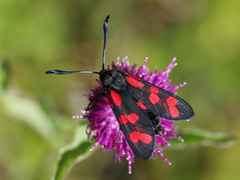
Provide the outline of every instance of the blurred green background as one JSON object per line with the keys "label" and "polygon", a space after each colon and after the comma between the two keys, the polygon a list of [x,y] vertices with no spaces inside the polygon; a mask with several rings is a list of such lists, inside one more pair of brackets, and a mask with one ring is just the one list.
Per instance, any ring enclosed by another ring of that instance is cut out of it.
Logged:
{"label": "blurred green background", "polygon": [[[97,83],[95,81],[96,75],[89,74],[60,76],[45,75],[44,71],[52,69],[77,70],[89,70],[98,71],[101,67],[103,36],[102,24],[107,14],[111,15],[109,22],[106,60],[108,65],[119,56],[122,58],[129,55],[131,65],[135,63],[140,66],[146,56],[150,57],[147,64],[151,69],[157,66],[161,69],[165,69],[173,57],[177,57],[178,65],[171,74],[172,84],[177,84],[186,81],[187,85],[178,91],[179,95],[189,102],[195,110],[195,117],[188,122],[177,122],[176,125],[185,128],[198,128],[213,131],[227,131],[239,137],[240,120],[238,112],[240,105],[239,89],[240,45],[240,1],[232,0],[202,0],[198,1],[188,0],[151,0],[147,1],[107,0],[44,0],[40,1],[24,0],[0,0],[0,61],[8,60],[10,71],[8,84],[0,90],[0,179],[13,180],[44,180],[49,179],[55,170],[59,149],[70,142],[79,121],[71,118],[74,114],[81,114],[81,110],[88,104],[86,96]],[[115,165],[114,160],[114,152],[104,152],[101,148],[90,157],[73,168],[67,179],[75,180],[79,179],[90,180],[102,179],[107,180],[123,179],[136,180],[159,179],[177,180],[188,179],[206,180],[211,179],[223,180],[227,179],[236,180],[240,178],[239,166],[240,160],[238,138],[236,143],[229,148],[199,147],[176,151],[168,150],[164,151],[165,156],[173,163],[170,167],[160,158],[145,162],[136,157],[132,175],[128,175],[127,162],[124,161]]]}

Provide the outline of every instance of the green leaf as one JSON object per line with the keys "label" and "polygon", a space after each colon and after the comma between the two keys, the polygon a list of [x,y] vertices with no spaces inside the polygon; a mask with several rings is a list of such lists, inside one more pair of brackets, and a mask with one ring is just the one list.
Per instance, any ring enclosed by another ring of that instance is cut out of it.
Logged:
{"label": "green leaf", "polygon": [[234,137],[234,136],[229,133],[225,132],[213,132],[197,129],[190,129],[186,130],[178,130],[179,133],[178,134],[180,137],[184,139],[184,142],[174,139],[171,140],[171,147],[169,148],[187,148],[191,146],[211,146],[224,148],[228,147],[233,144],[235,138]]}
{"label": "green leaf", "polygon": [[93,146],[94,142],[90,142],[86,134],[86,132],[87,122],[85,121],[81,122],[77,128],[74,136],[73,141],[70,145],[63,147],[60,151],[59,159],[57,164],[57,168],[54,174],[52,179],[55,180],[60,180],[65,179],[67,175],[74,165],[85,159],[91,155],[92,151],[89,149]]}
{"label": "green leaf", "polygon": [[26,124],[30,126],[31,127],[43,137],[48,140],[52,141],[54,139],[48,138],[51,137],[55,137],[56,133],[56,129],[55,125],[51,120],[49,115],[42,109],[42,105],[35,99],[29,97],[25,97],[21,96],[14,92],[8,91],[0,91],[0,102],[2,105],[2,111],[8,115],[10,117],[16,121],[18,121]]}
{"label": "green leaf", "polygon": [[0,97],[1,111],[14,120],[28,125],[36,131],[40,135],[47,140],[51,142],[54,142],[56,135],[56,126],[52,120],[51,115],[47,113],[44,108],[43,110],[44,104],[40,101],[31,97],[25,96],[20,95],[16,89],[9,87],[10,76],[11,74],[11,69],[10,64],[8,59],[6,59],[1,62],[0,71]]}

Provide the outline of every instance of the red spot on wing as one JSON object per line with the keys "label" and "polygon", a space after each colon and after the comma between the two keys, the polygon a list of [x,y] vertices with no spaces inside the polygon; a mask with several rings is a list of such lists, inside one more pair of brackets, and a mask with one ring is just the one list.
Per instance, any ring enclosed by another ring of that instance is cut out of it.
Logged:
{"label": "red spot on wing", "polygon": [[109,93],[106,93],[107,98],[111,107],[113,108],[114,107],[113,102],[111,98]]}
{"label": "red spot on wing", "polygon": [[137,105],[143,110],[149,109],[146,107],[146,106],[139,101],[137,101]]}
{"label": "red spot on wing", "polygon": [[170,113],[173,118],[174,116],[174,118],[179,116],[179,112],[176,106],[177,104],[177,99],[173,97],[172,98],[171,96],[167,98],[166,101],[169,107],[169,112],[170,110],[169,114]]}
{"label": "red spot on wing", "polygon": [[149,99],[152,104],[156,104],[157,103],[159,99],[158,95],[154,94],[156,93],[151,93],[149,97]]}
{"label": "red spot on wing", "polygon": [[111,96],[116,106],[120,106],[122,103],[122,99],[120,95],[114,91],[113,90],[109,93],[111,93]]}
{"label": "red spot on wing", "polygon": [[139,116],[137,114],[133,113],[129,114],[128,116],[124,115],[121,115],[119,118],[120,123],[124,125],[128,123],[129,122],[132,124],[136,123],[139,119]]}
{"label": "red spot on wing", "polygon": [[150,89],[153,93],[158,94],[159,92],[159,88],[155,87],[156,86],[151,86]]}
{"label": "red spot on wing", "polygon": [[126,79],[128,82],[130,84],[135,87],[140,87],[142,83],[136,79],[130,76],[127,76]]}
{"label": "red spot on wing", "polygon": [[139,120],[139,116],[137,114],[133,113],[132,113],[128,115],[127,118],[128,119],[130,123],[134,124],[135,123]]}
{"label": "red spot on wing", "polygon": [[126,115],[121,115],[119,118],[120,123],[123,125],[127,124],[128,121],[126,117],[124,116]]}
{"label": "red spot on wing", "polygon": [[133,131],[129,136],[130,140],[134,143],[136,143],[140,141],[144,143],[145,144],[149,144],[152,140],[152,136],[149,135],[149,134],[137,132],[138,131]]}

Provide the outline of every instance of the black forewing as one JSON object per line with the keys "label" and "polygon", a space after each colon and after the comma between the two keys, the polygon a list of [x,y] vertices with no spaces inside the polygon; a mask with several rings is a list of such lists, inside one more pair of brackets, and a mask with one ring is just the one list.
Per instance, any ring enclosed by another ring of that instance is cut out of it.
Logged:
{"label": "black forewing", "polygon": [[[118,121],[119,121],[120,127],[126,138],[131,148],[135,154],[139,157],[144,160],[149,160],[152,156],[154,150],[155,144],[155,136],[153,127],[151,121],[147,115],[147,114],[142,111],[136,103],[136,99],[133,98],[126,90],[120,91],[114,91],[116,92],[121,96],[122,100],[122,102],[120,106],[116,106],[110,92],[110,90],[106,89],[108,90],[105,90],[108,95],[109,100],[112,105],[112,109]],[[139,133],[143,133],[148,135],[151,136],[151,142],[150,142],[146,144],[139,140],[138,142],[132,142],[130,138],[129,135],[135,131]],[[128,122],[125,124],[121,124],[121,123],[119,119],[123,114],[125,116],[127,120],[129,120],[127,116],[133,113],[136,114],[139,118],[137,122],[133,123]]]}
{"label": "black forewing", "polygon": [[[141,83],[141,87],[135,87],[129,83],[127,81],[127,85],[126,89],[130,94],[132,96],[136,99],[137,99],[142,103],[155,115],[168,120],[186,120],[191,118],[195,115],[194,114],[192,107],[184,100],[176,95],[172,93],[162,89],[154,85],[136,77],[130,74],[126,73],[125,77],[131,76],[129,77],[133,78]],[[174,107],[170,107],[168,103],[167,104],[167,99],[170,97],[174,98],[177,100],[177,104],[175,106],[178,111],[178,116],[175,116],[171,115],[171,109],[174,110]],[[151,91],[151,87],[156,87],[159,91],[159,92],[155,94],[159,97],[159,100],[154,105],[150,100],[150,96],[153,92]]]}

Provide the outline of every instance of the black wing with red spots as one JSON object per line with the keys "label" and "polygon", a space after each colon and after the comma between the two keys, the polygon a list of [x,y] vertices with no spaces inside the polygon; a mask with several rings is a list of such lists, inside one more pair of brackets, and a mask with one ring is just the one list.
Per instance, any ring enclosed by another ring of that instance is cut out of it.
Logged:
{"label": "black wing with red spots", "polygon": [[154,150],[155,144],[155,135],[152,123],[148,116],[137,104],[135,99],[125,90],[120,91],[112,90],[105,88],[106,93],[108,100],[119,123],[120,127],[126,138],[131,148],[135,154],[144,160],[149,160],[152,156]]}
{"label": "black wing with red spots", "polygon": [[126,73],[125,76],[127,83],[126,89],[131,96],[138,100],[139,107],[147,109],[155,115],[168,120],[186,120],[191,118],[195,115],[194,114],[193,110],[189,104],[181,98],[174,94],[157,87],[152,84],[145,81],[130,74]]}

